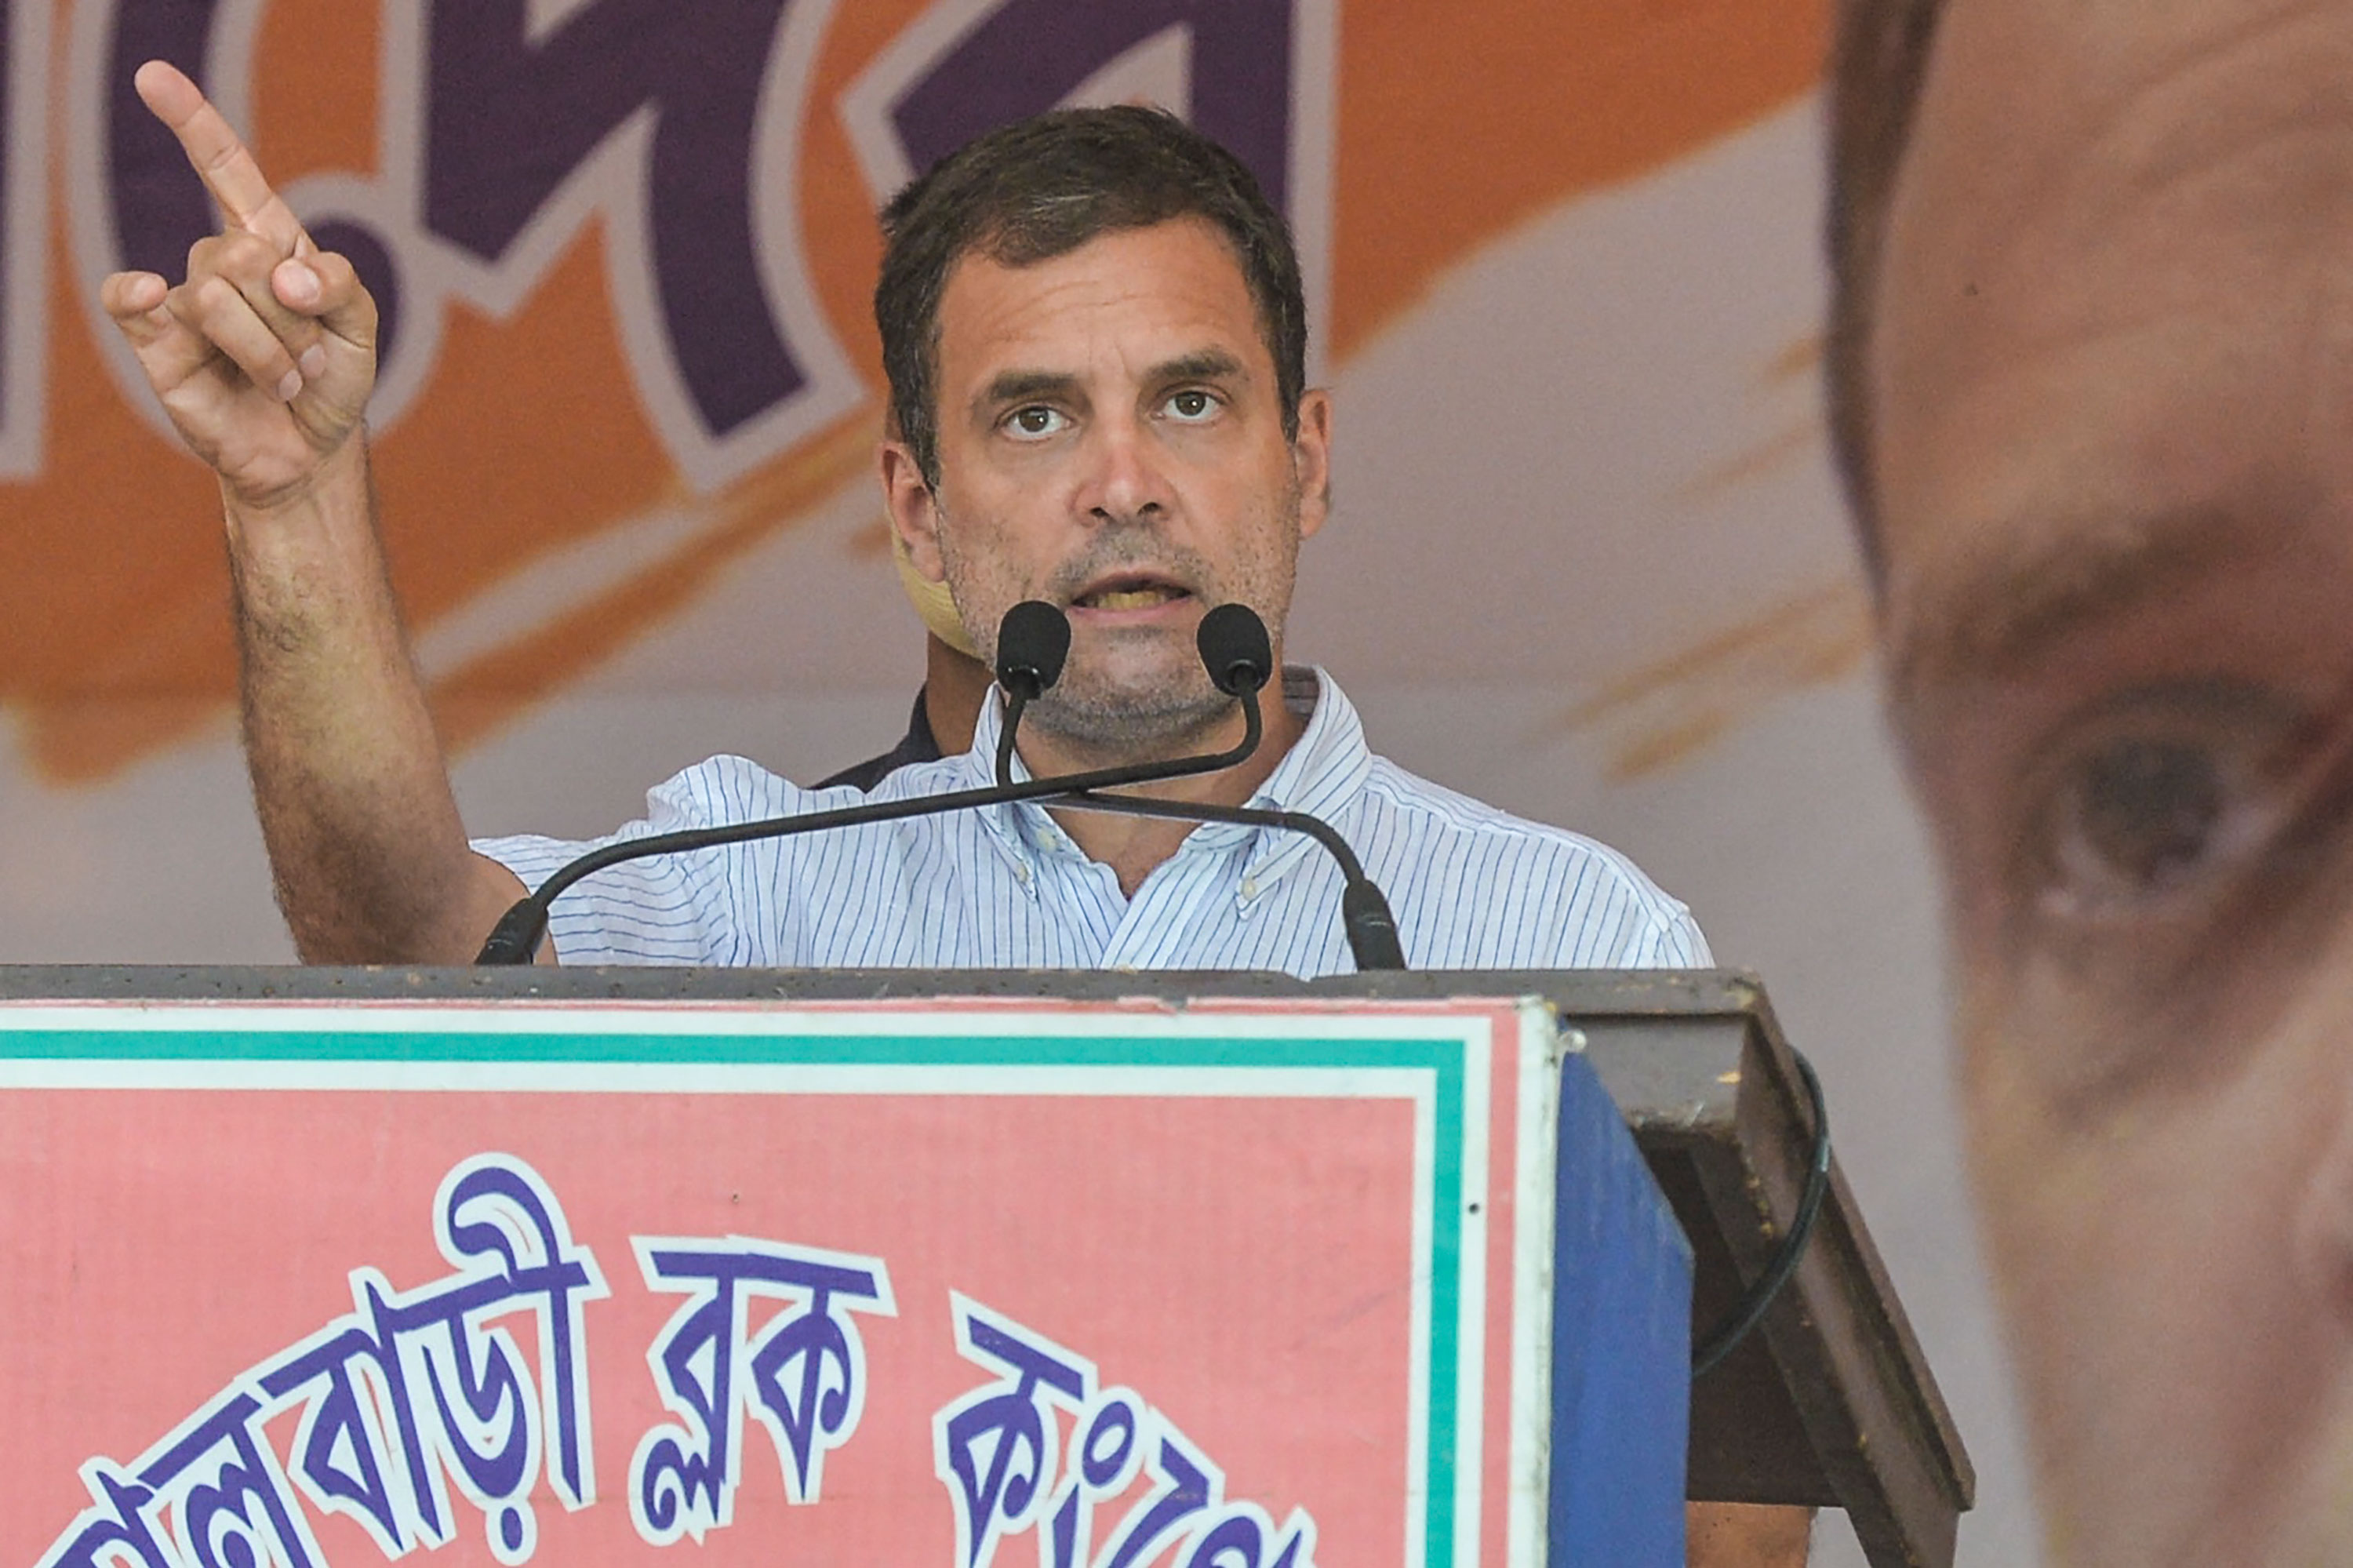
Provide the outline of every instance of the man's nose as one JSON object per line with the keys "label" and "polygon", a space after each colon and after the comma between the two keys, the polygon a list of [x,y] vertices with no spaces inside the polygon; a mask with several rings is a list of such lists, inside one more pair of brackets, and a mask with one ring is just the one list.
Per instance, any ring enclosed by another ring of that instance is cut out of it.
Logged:
{"label": "man's nose", "polygon": [[1118,522],[1155,514],[1167,509],[1170,499],[1168,478],[1150,429],[1138,418],[1097,419],[1089,432],[1080,507],[1103,522]]}

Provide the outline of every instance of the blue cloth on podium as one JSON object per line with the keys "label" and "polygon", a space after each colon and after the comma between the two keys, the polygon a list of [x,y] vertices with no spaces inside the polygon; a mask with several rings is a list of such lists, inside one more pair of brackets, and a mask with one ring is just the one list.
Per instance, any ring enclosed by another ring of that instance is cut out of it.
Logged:
{"label": "blue cloth on podium", "polygon": [[[1306,977],[1354,969],[1339,916],[1342,878],[1324,849],[1303,834],[1227,824],[1203,824],[1127,898],[1109,868],[1083,854],[1038,805],[1021,803],[629,861],[587,878],[555,901],[549,927],[563,962],[792,967],[1100,968],[1276,970]],[[1286,683],[1314,706],[1304,731],[1251,802],[1323,817],[1346,839],[1392,904],[1409,965],[1439,969],[1706,967],[1710,954],[1690,913],[1620,853],[1579,834],[1517,819],[1417,778],[1369,751],[1356,711],[1325,673],[1286,671]],[[686,769],[648,793],[649,813],[614,839],[978,788],[991,782],[1000,712],[985,703],[970,752],[896,769],[871,789],[802,789],[740,757],[718,757]],[[533,886],[595,843],[510,836],[476,842]]]}
{"label": "blue cloth on podium", "polygon": [[1693,1251],[1617,1107],[1587,1060],[1572,1055],[1562,1065],[1553,1247],[1554,1287],[1546,1516],[1549,1564],[1624,1568],[1679,1568],[1686,1560],[1684,1499],[1690,1412]]}

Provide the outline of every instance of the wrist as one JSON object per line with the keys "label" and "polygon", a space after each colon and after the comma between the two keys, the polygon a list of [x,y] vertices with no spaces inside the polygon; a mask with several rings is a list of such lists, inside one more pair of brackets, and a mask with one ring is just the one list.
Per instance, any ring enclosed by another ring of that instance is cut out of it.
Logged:
{"label": "wrist", "polygon": [[306,472],[282,484],[259,488],[239,487],[225,474],[217,475],[224,513],[234,531],[240,524],[267,526],[277,520],[309,512],[339,510],[339,504],[355,496],[364,500],[368,483],[368,460],[364,427],[354,427],[336,447],[321,457]]}

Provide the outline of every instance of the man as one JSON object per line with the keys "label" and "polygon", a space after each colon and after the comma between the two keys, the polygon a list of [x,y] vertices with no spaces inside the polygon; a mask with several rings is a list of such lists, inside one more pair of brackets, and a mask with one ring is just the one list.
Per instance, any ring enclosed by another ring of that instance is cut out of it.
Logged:
{"label": "man", "polygon": [[897,574],[925,628],[925,678],[913,701],[907,733],[892,749],[830,775],[816,787],[820,789],[845,785],[870,791],[892,771],[913,763],[936,761],[968,748],[981,707],[993,689],[993,673],[979,659],[956,617],[953,602],[943,585],[928,582],[917,574],[900,537],[892,533],[892,556]]}
{"label": "man", "polygon": [[[1070,611],[1074,643],[1060,683],[1028,710],[1019,758],[1037,776],[1199,754],[1231,745],[1242,717],[1199,666],[1193,632],[1208,607],[1246,602],[1280,639],[1300,544],[1325,517],[1331,399],[1303,386],[1305,325],[1296,264],[1284,227],[1237,161],[1165,114],[1124,108],[1052,114],[983,137],[893,201],[877,306],[895,426],[879,451],[885,505],[916,572],[948,588],[972,645],[992,662],[998,620],[1018,600],[1043,597]],[[400,631],[375,538],[360,418],[372,378],[375,309],[344,260],[316,249],[221,118],[179,72],[151,62],[137,85],[214,191],[227,228],[195,249],[183,283],[135,272],[109,279],[103,295],[186,443],[220,473],[237,592],[247,748],[280,900],[304,958],[464,962],[507,904],[585,846],[513,838],[469,848]],[[1268,968],[1308,975],[1347,968],[1336,874],[1315,845],[1296,836],[1025,806],[639,861],[588,879],[555,905],[552,948],[565,960],[841,965]],[[1314,672],[1292,672],[1268,705],[1265,745],[1235,768],[1164,787],[1170,799],[1279,804],[1332,819],[1392,896],[1408,959],[1438,968],[1691,965],[1707,959],[1688,913],[1608,849],[1440,791],[1371,755],[1345,697]],[[801,790],[739,758],[715,758],[655,789],[645,831],[796,812],[852,797]],[[891,773],[871,799],[940,795],[988,775],[1000,715],[989,703],[967,754]]]}
{"label": "man", "polygon": [[2045,0],[1848,0],[1833,108],[1834,420],[1877,577],[1892,715],[1946,865],[1965,1109],[1976,1183],[2021,1368],[2052,1559],[2066,1565],[2353,1563],[2353,907],[2346,893],[2353,825],[2353,5],[2345,0],[2154,0],[2088,6]]}

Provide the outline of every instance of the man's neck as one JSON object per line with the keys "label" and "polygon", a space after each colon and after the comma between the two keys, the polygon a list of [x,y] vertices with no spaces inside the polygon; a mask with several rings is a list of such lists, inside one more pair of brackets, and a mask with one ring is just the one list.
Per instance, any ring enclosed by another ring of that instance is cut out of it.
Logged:
{"label": "man's neck", "polygon": [[[1056,823],[1084,854],[1113,868],[1124,895],[1132,897],[1150,873],[1174,854],[1195,825],[1181,821],[1062,809],[1049,809]],[[1238,807],[1248,803],[1305,730],[1304,721],[1284,702],[1279,679],[1260,694],[1264,729],[1260,747],[1234,768],[1118,792],[1163,800]],[[1113,756],[1040,730],[1025,729],[1017,745],[1033,778],[1150,760],[1129,753]],[[1246,729],[1239,704],[1228,716],[1185,746],[1166,753],[1166,759],[1213,754],[1239,744]]]}

